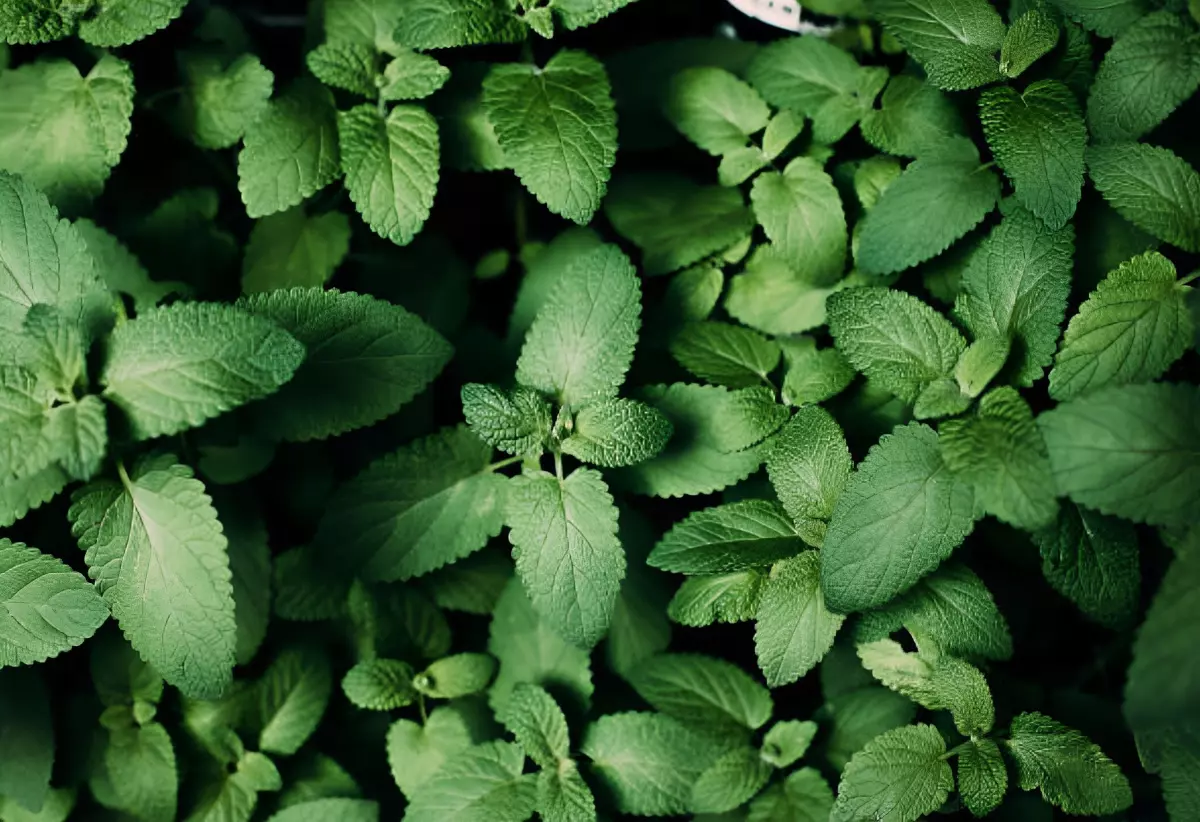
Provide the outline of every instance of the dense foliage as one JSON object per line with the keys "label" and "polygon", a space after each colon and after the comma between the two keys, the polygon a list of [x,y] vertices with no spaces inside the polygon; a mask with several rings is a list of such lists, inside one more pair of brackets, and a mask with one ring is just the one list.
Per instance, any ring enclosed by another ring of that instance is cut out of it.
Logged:
{"label": "dense foliage", "polygon": [[817,0],[822,29],[796,37],[757,24],[718,0],[191,0],[1,0],[0,38],[0,821],[281,822],[568,822],[666,815],[712,822],[899,822],[969,816],[1037,822],[1063,813],[1177,822],[1200,820],[1200,400],[1194,267],[1200,247],[1199,28],[1180,0]]}

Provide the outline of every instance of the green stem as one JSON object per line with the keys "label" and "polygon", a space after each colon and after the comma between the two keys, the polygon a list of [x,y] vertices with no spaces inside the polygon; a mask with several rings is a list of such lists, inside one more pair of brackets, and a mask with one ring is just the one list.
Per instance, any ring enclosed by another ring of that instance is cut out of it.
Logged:
{"label": "green stem", "polygon": [[515,456],[500,460],[488,466],[486,470],[490,472],[494,472],[514,464],[521,461],[524,458],[521,456]]}
{"label": "green stem", "polygon": [[555,464],[555,471],[557,478],[561,483],[564,479],[564,475],[562,457],[559,451],[555,450],[553,455]]}

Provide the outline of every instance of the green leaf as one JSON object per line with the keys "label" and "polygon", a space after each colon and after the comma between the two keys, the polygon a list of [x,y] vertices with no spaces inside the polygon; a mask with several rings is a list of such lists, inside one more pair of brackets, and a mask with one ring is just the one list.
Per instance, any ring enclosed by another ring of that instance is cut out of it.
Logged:
{"label": "green leaf", "polygon": [[750,804],[747,822],[827,822],[834,803],[834,794],[819,771],[809,766],[791,773],[785,781],[769,788],[761,794]]}
{"label": "green leaf", "polygon": [[606,642],[605,655],[610,668],[622,677],[637,669],[648,659],[665,650],[671,640],[672,630],[667,613],[667,607],[671,594],[666,575],[647,567],[645,560],[652,547],[653,536],[649,524],[637,516],[632,509],[626,508],[621,512],[622,524],[618,534],[627,555],[627,572],[618,597]]}
{"label": "green leaf", "polygon": [[557,769],[562,762],[569,759],[570,749],[569,731],[566,719],[553,697],[542,687],[520,682],[513,689],[504,711],[500,718],[529,758],[542,769]]}
{"label": "green leaf", "polygon": [[1078,605],[1085,614],[1108,627],[1120,630],[1131,626],[1137,614],[1141,590],[1141,579],[1137,535],[1132,525],[1125,521],[1103,516],[1085,508],[1070,504],[1062,506],[1055,524],[1032,535],[1041,552],[1043,574],[1054,589]]}
{"label": "green leaf", "polygon": [[1088,134],[1074,94],[1068,87],[1055,80],[1042,80],[1029,84],[1021,94],[1007,85],[985,90],[980,97],[980,116],[988,144],[997,162],[1013,183],[1016,199],[1054,230],[1063,227],[1074,213],[1080,198],[1084,168],[1084,155]]}
{"label": "green leaf", "polygon": [[537,795],[536,778],[533,774],[521,775],[525,754],[516,744],[502,742],[487,742],[458,753],[440,770],[420,785],[405,812],[406,822],[443,822],[449,818],[460,822],[523,822],[533,814]]}
{"label": "green leaf", "polygon": [[[0,757],[6,765],[0,772],[0,794],[26,810],[41,809],[49,796],[51,776],[55,758],[54,729],[48,690],[38,669],[0,667]],[[6,801],[0,807],[5,810]]]}
{"label": "green leaf", "polygon": [[563,480],[545,472],[527,473],[509,481],[508,521],[516,568],[536,609],[570,641],[582,647],[593,647],[606,633],[625,568],[624,554],[617,536],[617,512],[606,484],[597,471],[580,467]]}
{"label": "green leaf", "polygon": [[963,801],[974,816],[979,817],[987,816],[1001,804],[1008,787],[1008,771],[998,746],[992,739],[983,738],[974,740],[960,751],[957,758],[958,785]]}
{"label": "green leaf", "polygon": [[540,454],[551,432],[551,410],[548,404],[535,390],[519,387],[509,392],[491,385],[468,383],[461,390],[464,415],[473,432],[481,439],[496,448],[513,455]]}
{"label": "green leaf", "polygon": [[591,25],[630,4],[634,0],[550,0],[549,7],[554,9],[562,23],[569,31]]}
{"label": "green leaf", "polygon": [[1161,376],[1191,346],[1194,333],[1192,316],[1185,301],[1193,288],[1176,281],[1175,266],[1158,252],[1147,252],[1124,263],[1101,282],[1070,321],[1050,375],[1050,393],[1056,400],[1068,400],[1102,387],[1151,381]]}
{"label": "green leaf", "polygon": [[65,488],[70,478],[57,466],[51,466],[20,480],[0,480],[0,527],[5,528],[22,518],[29,512],[48,502]]}
{"label": "green leaf", "polygon": [[94,0],[93,7],[85,18],[80,21],[79,37],[91,45],[108,48],[127,45],[142,39],[164,28],[181,15],[188,0]]}
{"label": "green leaf", "polygon": [[643,250],[642,267],[648,276],[670,273],[694,264],[749,237],[754,227],[754,218],[739,189],[720,186],[700,186],[685,177],[671,173],[654,172],[650,173],[626,173],[615,178],[604,200],[604,212],[616,232]]}
{"label": "green leaf", "polygon": [[423,583],[438,608],[478,615],[490,615],[505,586],[512,575],[512,562],[501,552],[480,552],[424,577]]}
{"label": "green leaf", "polygon": [[751,499],[708,508],[694,513],[674,526],[655,547],[647,560],[649,565],[671,572],[690,574],[720,574],[767,566],[778,560],[794,556],[805,549],[805,543],[784,511],[777,503]]}
{"label": "green leaf", "polygon": [[324,84],[370,98],[380,93],[376,83],[378,75],[377,54],[373,47],[358,43],[334,41],[319,45],[306,55],[305,63],[313,75]]}
{"label": "green leaf", "polygon": [[715,814],[732,811],[755,796],[770,779],[773,769],[770,764],[762,760],[757,750],[747,745],[742,745],[726,752],[703,772],[692,788],[691,807],[694,812]]}
{"label": "green leaf", "polygon": [[751,256],[743,272],[732,277],[724,306],[731,316],[743,323],[766,333],[783,335],[794,334],[817,328],[825,323],[827,298],[839,289],[840,283],[827,287],[814,285],[808,278],[790,265],[781,250],[773,245],[763,245]]}
{"label": "green leaf", "polygon": [[690,806],[693,784],[722,752],[717,744],[677,720],[662,714],[632,712],[605,716],[588,726],[581,748],[592,761],[592,769],[597,779],[608,791],[618,811],[631,814],[660,816],[686,813]]}
{"label": "green leaf", "polygon": [[301,206],[258,220],[250,234],[243,263],[242,291],[247,294],[297,287],[315,287],[325,285],[344,260],[349,250],[351,229],[348,217],[338,212],[330,212],[310,217]]}
{"label": "green leaf", "polygon": [[232,147],[243,137],[249,127],[267,110],[274,87],[274,75],[253,55],[242,55],[228,63],[212,54],[185,52],[180,57],[181,70],[187,83],[179,105],[179,115],[183,128],[192,141],[202,148],[221,149]]}
{"label": "green leaf", "polygon": [[688,323],[707,319],[715,308],[724,286],[724,277],[722,271],[714,266],[701,265],[681,272],[672,277],[661,300],[656,307],[648,312],[645,327],[646,339],[668,340]]}
{"label": "green leaf", "polygon": [[672,78],[664,112],[680,132],[700,148],[716,157],[747,146],[751,136],[766,128],[770,115],[770,110],[754,89],[726,70],[714,67],[696,67],[684,70]]}
{"label": "green leaf", "polygon": [[517,367],[517,379],[521,384],[555,396],[564,405],[578,407],[596,400],[614,397],[631,363],[640,323],[641,291],[636,271],[617,246],[605,245],[580,257],[568,268],[543,305],[528,332]]}
{"label": "green leaf", "polygon": [[236,660],[239,665],[249,664],[266,637],[271,612],[271,555],[265,523],[254,511],[225,498],[220,505],[219,514],[229,545],[228,549],[233,588],[237,627]]}
{"label": "green leaf", "polygon": [[963,274],[955,311],[976,340],[989,337],[1011,340],[1013,344],[1005,374],[1019,386],[1031,386],[1042,377],[1044,368],[1051,362],[1064,316],[1071,283],[1073,243],[1073,230],[1069,225],[1057,230],[1048,229],[1037,217],[1022,209],[1010,211],[973,254]]}
{"label": "green leaf", "polygon": [[120,483],[104,480],[91,483],[75,493],[69,515],[75,537],[84,551],[89,573],[133,647],[167,680],[193,699],[218,696],[231,681],[236,639],[233,594],[226,550],[228,544],[206,491],[190,470],[167,455],[141,461],[128,475],[123,470]]}
{"label": "green leaf", "polygon": [[350,798],[323,798],[290,806],[272,815],[266,822],[321,822],[325,820],[336,819],[340,822],[379,822],[379,805],[372,801]]}
{"label": "green leaf", "polygon": [[331,694],[333,685],[330,661],[324,652],[312,646],[301,645],[287,648],[275,658],[257,685],[259,726],[258,747],[265,752],[286,755],[293,755],[314,733],[324,714]]}
{"label": "green leaf", "polygon": [[1016,18],[1004,38],[1000,58],[1000,71],[1005,77],[1014,78],[1020,75],[1038,59],[1052,50],[1056,46],[1059,39],[1059,27],[1054,17],[1045,11],[1035,7],[1030,9]]}
{"label": "green leaf", "polygon": [[981,164],[975,146],[967,138],[953,137],[939,143],[906,168],[900,178],[891,184],[860,223],[857,262],[862,273],[881,275],[901,271],[940,254],[987,216],[993,209],[999,196],[999,182],[995,174]]}
{"label": "green leaf", "polygon": [[731,729],[759,729],[771,718],[773,706],[769,692],[740,668],[722,659],[698,654],[674,653],[658,655],[647,660],[627,676],[629,683],[643,699],[659,711],[707,733],[728,736]]}
{"label": "green leaf", "polygon": [[73,223],[74,229],[85,243],[88,256],[93,257],[95,273],[108,289],[126,294],[132,298],[135,307],[139,313],[151,308],[169,294],[181,292],[182,288],[180,283],[154,281],[138,259],[113,235],[89,220],[81,219]]}
{"label": "green leaf", "polygon": [[871,109],[864,115],[861,125],[862,136],[877,149],[898,156],[917,157],[937,148],[946,138],[963,133],[964,128],[960,114],[949,98],[935,86],[911,75],[894,75],[881,96],[879,107]]}
{"label": "green leaf", "polygon": [[40,811],[36,813],[31,813],[11,797],[0,798],[0,813],[6,821],[17,822],[65,822],[74,808],[77,794],[73,788],[57,788],[48,793]]}
{"label": "green leaf", "polygon": [[845,617],[828,611],[820,584],[820,560],[816,551],[807,551],[794,558],[776,564],[764,585],[757,613],[755,643],[757,658],[769,686],[777,687],[795,682],[815,667],[829,650]]}
{"label": "green leaf", "polygon": [[387,734],[387,753],[391,771],[398,786],[410,801],[423,784],[445,767],[446,763],[471,746],[485,740],[477,738],[468,710],[462,703],[453,703],[434,708],[423,725],[408,719],[400,719],[393,723]]}
{"label": "green leaf", "polygon": [[118,808],[148,822],[172,822],[175,818],[177,801],[178,781],[175,752],[169,735],[161,724],[155,723],[110,732],[104,760],[108,778],[113,789]]}
{"label": "green leaf", "polygon": [[653,457],[660,452],[669,440],[673,432],[671,423],[661,412],[641,402],[625,399],[611,399],[588,404],[575,417],[571,435],[562,442],[562,451],[582,461],[603,467],[618,467],[637,464]]}
{"label": "green leaf", "polygon": [[961,334],[940,314],[916,298],[904,292],[878,287],[861,287],[839,292],[828,299],[829,327],[839,350],[853,366],[878,385],[907,403],[914,402],[926,386],[937,380],[951,375],[966,346]]}
{"label": "green leaf", "polygon": [[1194,93],[1200,84],[1200,42],[1194,37],[1194,28],[1177,14],[1163,11],[1147,15],[1131,25],[1119,36],[1101,63],[1088,97],[1088,121],[1095,143],[1108,143],[1135,140],[1155,128]]}
{"label": "green leaf", "polygon": [[818,730],[817,724],[812,721],[787,720],[777,722],[768,730],[763,739],[761,757],[775,768],[785,768],[795,763],[806,753]]}
{"label": "green leaf", "polygon": [[398,11],[398,26],[395,30],[395,40],[407,47],[420,50],[445,48],[492,43],[518,43],[526,38],[526,29],[517,16],[507,9],[507,4],[494,0],[410,0],[402,6],[391,6]]}
{"label": "green leaf", "polygon": [[980,400],[976,415],[970,418],[947,421],[940,426],[940,445],[946,465],[959,479],[973,486],[977,505],[1001,520],[1024,530],[1033,531],[1050,526],[1058,513],[1054,480],[1045,446],[1029,406],[1014,389],[1006,386],[990,392]]}
{"label": "green leaf", "polygon": [[835,348],[817,349],[811,338],[798,337],[781,343],[787,368],[781,392],[782,401],[794,407],[815,404],[829,399],[845,390],[854,379],[856,372],[843,355]]}
{"label": "green leaf", "polygon": [[870,0],[868,8],[890,34],[900,41],[912,57],[921,64],[933,84],[944,90],[961,90],[973,88],[1001,79],[1000,67],[994,54],[1002,48],[1006,28],[998,12],[985,0],[960,0],[950,3],[933,0]]}
{"label": "green leaf", "polygon": [[450,428],[410,444],[372,463],[366,470],[342,486],[330,500],[314,541],[315,548],[338,565],[372,580],[395,581],[420,576],[478,551],[489,539],[498,535],[503,525],[506,478],[489,470],[492,448],[464,427]]}
{"label": "green leaf", "polygon": [[933,725],[918,724],[892,730],[874,739],[852,758],[843,773],[837,790],[838,795],[831,818],[851,822],[874,820],[881,822],[913,822],[938,810],[954,786],[953,772],[944,758],[946,743]]}
{"label": "green leaf", "polygon": [[974,526],[974,497],[971,487],[954,477],[941,458],[937,433],[923,424],[912,423],[882,437],[852,475],[833,512],[821,554],[821,589],[831,610],[847,613],[881,605],[907,590],[946,560]]}
{"label": "green leaf", "polygon": [[780,348],[776,343],[755,331],[731,324],[711,321],[687,324],[673,339],[670,347],[672,355],[683,367],[702,380],[732,388],[740,388],[761,385],[778,364],[780,357]]}
{"label": "green leaf", "polygon": [[37,0],[15,0],[0,9],[0,41],[15,45],[46,43],[69,36],[74,30],[77,19],[86,11],[86,7],[58,2],[50,4]]}
{"label": "green leaf", "polygon": [[1169,150],[1140,143],[1118,143],[1113,145],[1093,146],[1087,152],[1087,164],[1092,181],[1111,206],[1133,224],[1160,239],[1188,251],[1200,251],[1200,175],[1183,159]]}
{"label": "green leaf", "polygon": [[273,291],[241,300],[239,308],[280,326],[310,352],[293,376],[279,391],[254,407],[261,429],[283,440],[300,441],[322,439],[369,425],[395,413],[429,385],[449,361],[453,351],[445,339],[414,314],[401,307],[364,295],[314,288]]}
{"label": "green leaf", "polygon": [[776,159],[802,133],[804,125],[804,117],[796,112],[786,109],[774,114],[768,122],[761,140],[763,156],[768,161]]}
{"label": "green leaf", "polygon": [[790,162],[783,172],[767,171],[756,179],[750,192],[756,217],[786,262],[801,275],[805,281],[820,286],[829,285],[840,278],[844,270],[847,241],[846,223],[841,201],[830,177],[813,158],[799,157]]}
{"label": "green leaf", "polygon": [[1038,421],[1047,446],[1058,492],[1080,504],[1137,522],[1182,526],[1195,522],[1200,493],[1200,462],[1197,457],[1200,391],[1192,385],[1152,384],[1111,387],[1065,402],[1039,416]]}
{"label": "green leaf", "polygon": [[970,404],[970,398],[963,394],[956,380],[949,378],[940,378],[924,386],[913,405],[912,416],[919,420],[925,420],[957,415],[965,411]]}
{"label": "green leaf", "polygon": [[291,378],[304,359],[304,346],[274,323],[230,306],[208,303],[179,303],[150,310],[116,328],[109,341],[108,355],[101,381],[107,386],[105,396],[126,413],[135,438],[148,439],[185,430],[233,408],[272,393]]}
{"label": "green leaf", "polygon": [[688,577],[677,591],[668,606],[668,616],[676,623],[693,627],[701,627],[717,623],[731,623],[749,621],[756,615],[762,588],[766,578],[760,571],[753,569],[745,571],[711,576]]}
{"label": "green leaf", "polygon": [[427,97],[440,89],[450,79],[450,71],[431,57],[411,51],[402,51],[385,67],[379,94],[383,100],[402,100],[421,99]]}
{"label": "green leaf", "polygon": [[1055,0],[1055,5],[1059,7],[1067,17],[1080,23],[1086,29],[1094,32],[1101,37],[1111,38],[1123,31],[1151,10],[1151,5],[1143,0]]}
{"label": "green leaf", "polygon": [[389,711],[409,705],[418,697],[414,688],[412,667],[405,662],[389,659],[373,659],[359,662],[346,673],[341,682],[342,689],[347,699],[358,708],[375,711]]}
{"label": "green leaf", "polygon": [[934,664],[932,670],[931,684],[937,697],[937,703],[926,707],[951,710],[956,728],[961,734],[973,738],[982,737],[992,731],[995,717],[993,698],[985,678],[980,670],[966,662],[952,657],[943,657]]}
{"label": "green leaf", "polygon": [[827,522],[852,470],[851,457],[840,427],[829,413],[815,406],[807,406],[799,409],[773,440],[767,458],[767,469],[772,486],[803,539],[818,548],[824,540]]}
{"label": "green leaf", "polygon": [[955,367],[954,378],[962,395],[971,398],[978,397],[1004,367],[1011,352],[1011,346],[1008,338],[985,334],[967,347]]}
{"label": "green leaf", "polygon": [[[839,770],[843,769],[850,759],[868,743],[879,735],[908,724],[915,718],[917,707],[910,699],[879,685],[867,685],[834,698],[828,703],[833,719],[833,727],[826,748],[826,757],[832,766]],[[858,671],[871,676],[858,665]]]}
{"label": "green leaf", "polygon": [[588,652],[564,640],[554,626],[539,617],[520,582],[514,579],[508,585],[496,606],[492,619],[487,652],[499,660],[500,668],[489,695],[490,704],[497,713],[504,712],[515,684],[526,683],[540,685],[554,691],[562,703],[570,708],[581,708],[589,701],[593,691],[592,679]]}
{"label": "green leaf", "polygon": [[238,159],[239,189],[249,217],[257,218],[284,211],[300,203],[336,179],[341,170],[338,145],[338,120],[331,93],[315,81],[301,80],[269,104],[265,112],[246,129],[244,144]]}
{"label": "green leaf", "polygon": [[282,780],[276,767],[268,757],[258,752],[247,752],[237,763],[237,770],[222,776],[216,784],[209,787],[196,810],[187,817],[187,822],[247,822],[253,815],[258,802],[258,794],[262,791],[276,791],[282,788]]}
{"label": "green leaf", "polygon": [[1014,718],[1006,745],[1016,764],[1018,785],[1023,791],[1040,788],[1044,800],[1072,814],[1104,815],[1126,810],[1132,803],[1133,799],[1129,783],[1118,767],[1087,737],[1037,712],[1022,713]]}
{"label": "green leaf", "polygon": [[327,40],[334,43],[343,43],[366,47],[378,52],[393,52],[397,47],[393,35],[407,8],[413,6],[413,14],[420,14],[419,4],[411,2],[398,3],[393,0],[326,0],[315,13],[322,16]]}
{"label": "green leaf", "polygon": [[460,653],[437,660],[414,678],[414,686],[425,695],[439,699],[454,699],[481,692],[487,688],[495,673],[497,665],[494,659],[486,654],[476,653]]}
{"label": "green leaf", "polygon": [[542,770],[538,775],[536,808],[543,822],[593,822],[597,819],[594,798],[589,787],[580,775],[573,760],[565,760],[558,768]]}
{"label": "green leaf", "polygon": [[0,73],[0,169],[21,175],[28,183],[44,192],[55,206],[77,212],[102,191],[107,178],[124,151],[131,128],[134,88],[131,66],[114,56],[104,55],[84,77],[68,60],[42,60]]}
{"label": "green leaf", "polygon": [[544,67],[514,63],[494,65],[484,84],[484,104],[505,156],[524,185],[553,212],[583,225],[590,221],[604,195],[617,149],[616,115],[608,79],[603,65],[585,52],[564,50],[557,53]]}
{"label": "green leaf", "polygon": [[40,663],[79,645],[92,636],[108,617],[108,608],[94,588],[80,575],[55,558],[18,542],[0,538],[0,601],[5,607],[0,622],[0,667]]}

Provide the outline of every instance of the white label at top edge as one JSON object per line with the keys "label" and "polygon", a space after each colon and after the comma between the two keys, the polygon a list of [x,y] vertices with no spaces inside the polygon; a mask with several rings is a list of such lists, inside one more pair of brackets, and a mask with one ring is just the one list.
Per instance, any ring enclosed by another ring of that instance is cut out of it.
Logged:
{"label": "white label at top edge", "polygon": [[728,0],[732,5],[744,13],[771,25],[791,31],[800,31],[803,27],[801,23],[801,5],[795,0]]}

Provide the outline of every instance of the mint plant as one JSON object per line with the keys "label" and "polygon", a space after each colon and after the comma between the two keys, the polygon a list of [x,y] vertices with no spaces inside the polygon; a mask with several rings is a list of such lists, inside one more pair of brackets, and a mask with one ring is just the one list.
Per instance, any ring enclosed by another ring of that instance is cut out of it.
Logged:
{"label": "mint plant", "polygon": [[0,822],[378,822],[577,822],[659,816],[710,822],[915,822],[923,818],[1192,820],[1200,818],[1200,676],[1193,647],[1200,628],[1200,405],[1195,254],[1200,253],[1200,161],[1191,132],[1200,84],[1200,14],[1180,2],[1053,0],[815,0],[802,10],[820,24],[801,36],[767,28],[720,0],[319,0],[11,0],[0,5]]}

